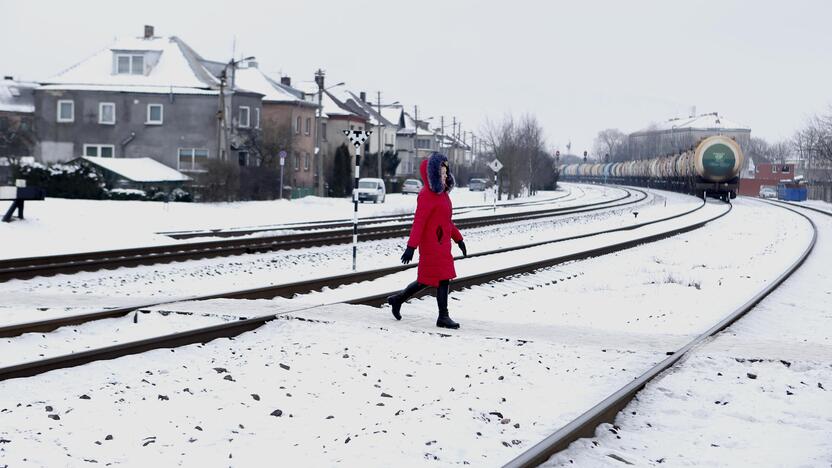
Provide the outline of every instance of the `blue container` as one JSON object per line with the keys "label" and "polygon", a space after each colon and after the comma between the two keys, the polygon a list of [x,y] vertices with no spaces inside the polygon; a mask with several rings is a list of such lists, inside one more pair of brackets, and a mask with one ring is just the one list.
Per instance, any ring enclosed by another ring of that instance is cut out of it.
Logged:
{"label": "blue container", "polygon": [[778,199],[786,201],[803,201],[807,200],[808,196],[808,191],[806,187],[790,188],[782,185],[778,187]]}

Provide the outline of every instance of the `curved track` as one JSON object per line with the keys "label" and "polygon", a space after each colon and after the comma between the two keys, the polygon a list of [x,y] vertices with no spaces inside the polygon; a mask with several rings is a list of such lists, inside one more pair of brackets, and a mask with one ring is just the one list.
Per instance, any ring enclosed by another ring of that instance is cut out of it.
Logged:
{"label": "curved track", "polygon": [[[784,271],[763,289],[720,321],[641,375],[587,411],[505,465],[507,467],[535,467],[545,462],[554,454],[565,449],[575,440],[586,437],[592,437],[599,425],[606,422],[612,423],[617,415],[636,395],[647,383],[674,365],[696,346],[720,332],[744,316],[796,271],[804,262],[814,248],[817,238],[817,228],[812,220],[794,209],[777,204],[769,203],[793,212],[805,218],[812,226],[813,234],[811,242],[798,258]],[[831,216],[831,214],[822,210],[814,210]]]}
{"label": "curved track", "polygon": [[[335,227],[331,229],[318,226],[313,230],[298,233],[241,239],[203,241],[139,248],[13,259],[0,261],[0,281],[104,269],[171,262],[281,250],[351,243],[353,234],[352,228]],[[575,206],[549,208],[540,210],[457,219],[456,225],[461,228],[470,228],[528,220],[568,215],[635,204],[647,198],[647,193],[636,189],[622,189],[625,193],[618,198]],[[359,228],[358,236],[362,241],[404,237],[410,233],[410,223],[398,223]]]}
{"label": "curved track", "polygon": [[[0,380],[36,375],[50,370],[71,367],[95,361],[140,353],[148,350],[181,346],[188,344],[205,342],[222,337],[232,337],[256,328],[276,318],[276,315],[266,315],[167,335],[10,366],[0,369]],[[472,275],[455,280],[455,286],[467,287],[526,273],[566,262],[604,255],[673,236],[699,228],[729,213],[731,209],[730,204],[727,209],[715,216],[655,233],[650,233],[623,241],[562,256],[542,259],[528,263]],[[363,280],[374,275],[381,276],[414,266],[403,266],[352,275],[343,275],[271,288],[245,291],[238,291],[222,294],[188,299],[208,299],[220,297],[249,298],[275,297],[282,292],[288,295],[329,285],[336,285]],[[22,325],[2,329],[4,336],[14,336],[21,333],[51,330],[61,326],[125,314],[146,305]],[[603,231],[605,233],[636,229],[689,215],[701,208],[704,204],[693,210],[665,218],[636,225]],[[393,290],[346,301],[353,304],[380,305]],[[479,254],[488,255],[526,248],[542,243],[528,245]],[[597,232],[543,243],[561,242],[567,240],[603,234]],[[298,309],[283,313],[297,312],[305,309]]]}

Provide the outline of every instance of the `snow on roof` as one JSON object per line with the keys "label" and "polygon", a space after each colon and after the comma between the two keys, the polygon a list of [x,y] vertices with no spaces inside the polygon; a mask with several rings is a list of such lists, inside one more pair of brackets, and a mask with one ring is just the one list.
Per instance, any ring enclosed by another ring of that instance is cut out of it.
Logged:
{"label": "snow on roof", "polygon": [[[412,134],[416,133],[417,136],[429,136],[438,137],[437,133],[429,129],[425,129],[421,126],[416,128],[415,122],[412,116],[408,112],[403,112],[405,126],[396,133],[401,134]],[[424,125],[427,121],[420,120],[421,124]]]}
{"label": "snow on roof", "polygon": [[403,106],[399,105],[400,106],[383,107],[381,112],[383,117],[394,125],[398,126],[401,120],[401,116],[403,112]]}
{"label": "snow on roof", "polygon": [[750,127],[736,123],[721,116],[715,112],[692,117],[671,119],[638,131],[634,134],[657,132],[675,130],[744,130],[751,131]]}
{"label": "snow on roof", "polygon": [[[368,122],[372,125],[376,126],[380,125],[385,126],[392,126],[390,127],[398,126],[398,117],[393,120],[388,119],[385,117],[383,112],[380,114],[377,107],[370,103],[361,100],[360,95],[351,91],[347,91],[353,102],[363,110],[369,117]],[[399,113],[402,107],[398,107]],[[382,111],[386,108],[382,107]]]}
{"label": "snow on roof", "polygon": [[26,82],[19,82],[12,79],[3,79],[0,83],[0,111],[9,112],[30,113],[34,113],[35,109],[34,102],[34,94],[33,90],[38,84]]}
{"label": "snow on roof", "polygon": [[92,157],[84,156],[81,159],[115,173],[125,178],[134,182],[182,182],[191,180],[191,178],[153,159],[145,157],[139,158],[110,158]]}
{"label": "snow on roof", "polygon": [[[56,87],[71,85],[93,85],[121,88],[129,92],[137,86],[143,86],[152,89],[164,88],[166,93],[171,88],[187,88],[208,89],[218,87],[220,82],[202,63],[203,59],[186,44],[176,37],[133,38],[118,39],[89,58],[45,81],[44,84]],[[115,74],[115,56],[120,53],[143,53],[145,74]]]}
{"label": "snow on roof", "polygon": [[235,86],[239,88],[256,92],[264,95],[262,99],[267,102],[285,102],[314,105],[315,104],[303,99],[288,90],[285,85],[282,85],[268,77],[256,67],[250,66],[251,67],[237,69],[235,76]]}

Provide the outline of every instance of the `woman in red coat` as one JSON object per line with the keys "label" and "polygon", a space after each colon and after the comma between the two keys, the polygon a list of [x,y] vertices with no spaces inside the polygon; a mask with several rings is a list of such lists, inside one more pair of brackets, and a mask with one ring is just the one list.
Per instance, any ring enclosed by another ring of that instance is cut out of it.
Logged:
{"label": "woman in red coat", "polygon": [[454,187],[454,179],[448,168],[448,161],[445,155],[438,153],[433,153],[428,160],[421,161],[420,170],[424,185],[418,195],[416,213],[405,253],[400,258],[405,265],[411,261],[416,247],[420,252],[417,279],[398,294],[388,297],[388,302],[392,307],[392,313],[397,320],[401,320],[400,309],[402,304],[425,287],[437,287],[437,300],[439,311],[437,327],[457,329],[459,324],[450,319],[447,304],[450,280],[456,277],[450,241],[456,242],[466,257],[467,251],[462,236],[451,220],[452,206],[448,193]]}

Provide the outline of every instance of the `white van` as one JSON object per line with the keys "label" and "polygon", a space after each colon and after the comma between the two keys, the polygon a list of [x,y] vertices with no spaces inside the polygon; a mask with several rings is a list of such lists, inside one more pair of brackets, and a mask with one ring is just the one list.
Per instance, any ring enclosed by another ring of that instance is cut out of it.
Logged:
{"label": "white van", "polygon": [[362,178],[359,179],[357,191],[358,195],[358,200],[363,203],[363,202],[371,200],[375,203],[384,202],[386,194],[385,185],[383,179],[373,178]]}

